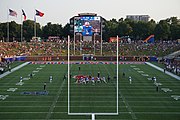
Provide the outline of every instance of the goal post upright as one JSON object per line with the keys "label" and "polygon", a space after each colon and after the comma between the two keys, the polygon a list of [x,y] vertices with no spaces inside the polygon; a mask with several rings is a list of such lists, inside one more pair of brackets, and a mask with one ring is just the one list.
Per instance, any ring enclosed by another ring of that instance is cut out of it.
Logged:
{"label": "goal post upright", "polygon": [[119,113],[118,110],[118,105],[119,107],[118,102],[119,97],[118,93],[119,95],[118,90],[119,90],[118,85],[119,84],[118,81],[118,73],[119,69],[118,71],[119,65],[119,59],[118,61],[119,55],[119,51],[118,53],[119,49],[119,38],[117,34],[117,65],[116,63],[117,67],[117,115]]}
{"label": "goal post upright", "polygon": [[67,74],[68,80],[68,116],[70,112],[70,83],[69,79],[70,75],[69,77],[70,73],[70,66],[69,68],[70,64],[70,36],[68,34],[68,76]]}

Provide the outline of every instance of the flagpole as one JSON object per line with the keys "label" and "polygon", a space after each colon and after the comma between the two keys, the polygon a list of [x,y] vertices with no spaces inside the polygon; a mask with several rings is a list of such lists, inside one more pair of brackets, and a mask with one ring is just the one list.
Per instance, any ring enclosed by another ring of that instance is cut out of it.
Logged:
{"label": "flagpole", "polygon": [[34,20],[34,36],[36,40],[36,10],[35,8]]}
{"label": "flagpole", "polygon": [[35,22],[34,23],[34,36],[36,39],[36,14],[34,17]]}
{"label": "flagpole", "polygon": [[103,44],[102,35],[102,20],[101,23],[101,57],[102,55],[103,50],[102,47],[102,42]]}
{"label": "flagpole", "polygon": [[9,42],[9,8],[7,12],[8,13],[7,16],[7,42]]}
{"label": "flagpole", "polygon": [[95,54],[95,32],[94,34],[94,56]]}
{"label": "flagpole", "polygon": [[21,27],[21,41],[22,43],[23,35],[23,24],[22,17],[22,13],[21,15],[21,24],[22,22]]}

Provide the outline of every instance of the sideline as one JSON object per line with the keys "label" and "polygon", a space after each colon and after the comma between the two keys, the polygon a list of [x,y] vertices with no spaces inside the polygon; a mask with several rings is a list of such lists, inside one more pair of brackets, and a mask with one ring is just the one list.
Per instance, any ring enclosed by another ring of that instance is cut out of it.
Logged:
{"label": "sideline", "polygon": [[[151,63],[147,62],[144,63],[162,72],[164,72],[164,69],[161,68]],[[180,77],[168,71],[167,71],[164,73],[178,80],[180,80]]]}
{"label": "sideline", "polygon": [[11,73],[27,65],[28,64],[30,63],[28,62],[26,62],[12,69],[11,72],[8,71],[0,75],[0,78],[2,78]]}

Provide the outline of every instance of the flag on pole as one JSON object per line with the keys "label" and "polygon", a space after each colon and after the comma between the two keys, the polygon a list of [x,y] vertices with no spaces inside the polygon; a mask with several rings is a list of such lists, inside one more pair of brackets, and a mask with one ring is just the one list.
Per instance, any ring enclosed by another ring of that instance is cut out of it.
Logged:
{"label": "flag on pole", "polygon": [[22,10],[22,14],[24,17],[24,21],[26,21],[26,15],[23,9]]}
{"label": "flag on pole", "polygon": [[17,13],[14,11],[10,9],[9,10],[9,14],[10,16],[14,16],[17,17]]}
{"label": "flag on pole", "polygon": [[36,15],[41,17],[45,14],[41,12],[39,12],[41,11],[36,10]]}

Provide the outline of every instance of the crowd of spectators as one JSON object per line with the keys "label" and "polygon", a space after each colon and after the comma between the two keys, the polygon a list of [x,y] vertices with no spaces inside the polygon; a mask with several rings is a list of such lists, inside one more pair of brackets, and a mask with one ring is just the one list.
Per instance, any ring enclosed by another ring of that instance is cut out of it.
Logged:
{"label": "crowd of spectators", "polygon": [[[154,43],[145,43],[141,41],[136,41],[138,42],[124,43],[119,43],[119,48],[118,46],[119,51],[119,55],[122,56],[154,56],[161,57],[171,53],[175,51],[180,50],[180,48],[179,43],[171,41],[165,41]],[[83,52],[92,53],[95,51],[95,54],[100,54],[101,48],[101,43],[99,42],[93,43],[95,42],[83,42],[82,44],[76,45],[76,50],[82,50]],[[103,55],[107,56],[110,55],[116,55],[117,49],[117,44],[115,43],[102,43],[102,47]],[[94,48],[95,45],[95,50]]]}
{"label": "crowd of spectators", "polygon": [[[0,42],[0,57],[23,56],[56,56],[67,55],[67,41],[61,40],[58,41],[54,42]],[[137,41],[139,42],[123,43],[119,43],[119,55],[122,56],[154,56],[161,57],[171,53],[175,51],[180,50],[180,45],[176,42],[169,41],[153,43],[144,43],[141,41]],[[85,54],[93,54],[100,55],[101,51],[101,42],[79,42],[75,43],[75,50],[74,47],[74,42],[71,41],[70,46],[71,54],[74,54],[74,49],[76,55],[80,55],[80,53]],[[116,51],[117,51],[116,47],[116,43],[102,43],[102,52],[104,56],[116,55]],[[94,48],[95,45],[95,50]]]}

